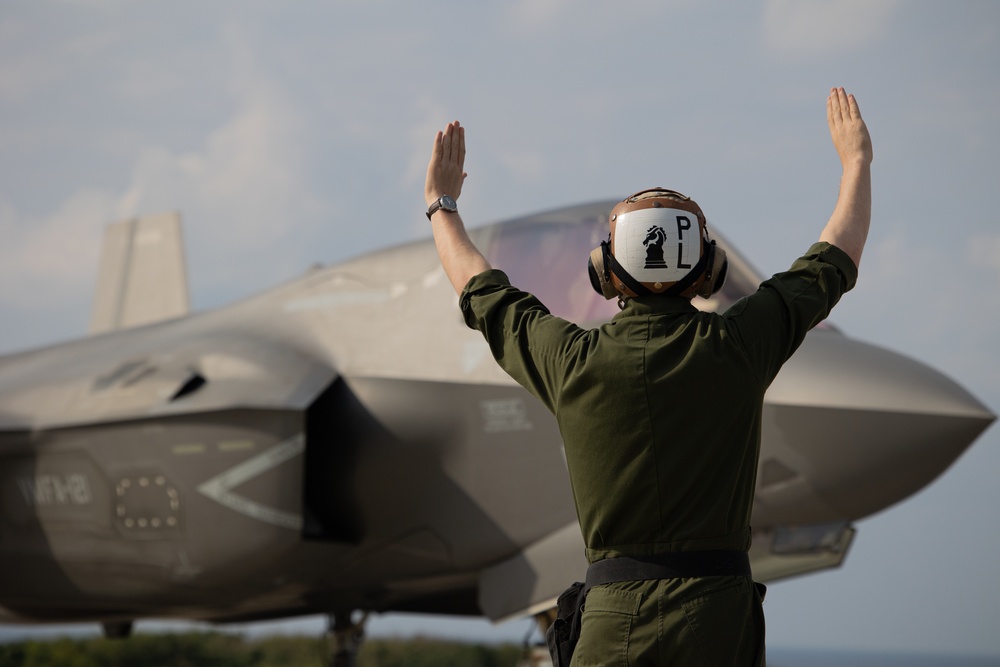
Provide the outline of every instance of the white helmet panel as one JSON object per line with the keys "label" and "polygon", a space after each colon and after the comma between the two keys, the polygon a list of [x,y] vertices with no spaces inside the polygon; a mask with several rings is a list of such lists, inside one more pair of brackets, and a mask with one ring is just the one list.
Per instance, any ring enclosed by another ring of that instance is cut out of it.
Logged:
{"label": "white helmet panel", "polygon": [[698,262],[701,254],[702,234],[697,216],[689,211],[676,208],[645,208],[624,213],[617,216],[614,242],[612,246],[612,253],[625,270],[641,283],[649,283],[654,286],[672,284],[684,278]]}

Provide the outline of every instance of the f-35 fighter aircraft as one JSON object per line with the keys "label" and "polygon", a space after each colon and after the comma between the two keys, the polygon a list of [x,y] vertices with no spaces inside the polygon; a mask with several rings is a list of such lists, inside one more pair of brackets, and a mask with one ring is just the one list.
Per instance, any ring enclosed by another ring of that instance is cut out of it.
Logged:
{"label": "f-35 fighter aircraft", "polygon": [[[482,615],[495,620],[545,612],[568,584],[583,577],[586,565],[558,431],[552,415],[497,368],[480,334],[463,326],[454,294],[430,241],[400,246],[308,273],[286,284],[216,311],[189,313],[178,217],[169,214],[110,226],[90,337],[0,358],[0,619],[10,623],[101,622],[110,636],[127,634],[135,618],[170,618],[228,622],[327,613],[346,634],[360,610]],[[851,523],[900,501],[939,476],[995,418],[992,413],[953,381],[916,361],[856,340],[825,323],[810,335],[767,392],[751,555],[756,578],[765,581],[840,565],[855,533]],[[555,313],[583,324],[598,324],[617,311],[588,284],[586,257],[606,233],[611,201],[567,208],[472,230],[476,244],[521,287],[537,294]],[[700,308],[722,309],[755,289],[762,277],[722,239],[731,263],[727,287]]]}

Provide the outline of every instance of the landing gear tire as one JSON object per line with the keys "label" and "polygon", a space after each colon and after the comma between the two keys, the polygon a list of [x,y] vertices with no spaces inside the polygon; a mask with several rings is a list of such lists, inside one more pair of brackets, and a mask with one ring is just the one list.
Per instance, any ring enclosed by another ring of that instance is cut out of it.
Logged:
{"label": "landing gear tire", "polygon": [[348,612],[338,612],[328,616],[328,630],[326,636],[329,648],[328,666],[333,667],[355,667],[357,663],[357,656],[364,639],[364,625],[368,616],[368,612],[360,612],[356,617],[356,612],[346,611]]}
{"label": "landing gear tire", "polygon": [[132,621],[110,621],[102,623],[102,628],[103,636],[108,639],[125,639],[131,636],[133,625]]}

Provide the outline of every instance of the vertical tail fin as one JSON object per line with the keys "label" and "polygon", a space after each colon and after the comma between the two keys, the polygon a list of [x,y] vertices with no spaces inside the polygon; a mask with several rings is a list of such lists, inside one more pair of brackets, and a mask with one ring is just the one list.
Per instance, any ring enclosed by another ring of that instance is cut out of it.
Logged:
{"label": "vertical tail fin", "polygon": [[122,221],[110,225],[106,228],[102,249],[97,290],[91,311],[90,333],[94,334],[138,326],[185,315],[189,312],[189,299],[179,213],[172,212]]}

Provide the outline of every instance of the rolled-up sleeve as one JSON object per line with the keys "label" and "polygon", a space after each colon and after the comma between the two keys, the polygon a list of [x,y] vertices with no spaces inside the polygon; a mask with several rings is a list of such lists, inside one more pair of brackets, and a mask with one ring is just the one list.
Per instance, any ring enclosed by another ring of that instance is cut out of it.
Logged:
{"label": "rolled-up sleeve", "polygon": [[815,244],[786,271],[775,275],[761,284],[756,293],[738,301],[725,314],[728,329],[741,343],[750,359],[755,361],[762,381],[768,385],[783,364],[801,344],[809,330],[824,320],[842,296],[856,285],[857,267],[846,253],[831,244],[821,242]]}
{"label": "rolled-up sleeve", "polygon": [[535,296],[511,286],[505,273],[495,268],[475,276],[469,281],[460,296],[459,303],[466,325],[482,333],[499,365],[516,381],[540,399],[550,410],[554,410],[566,371],[565,358],[583,330],[572,323],[554,316]]}

